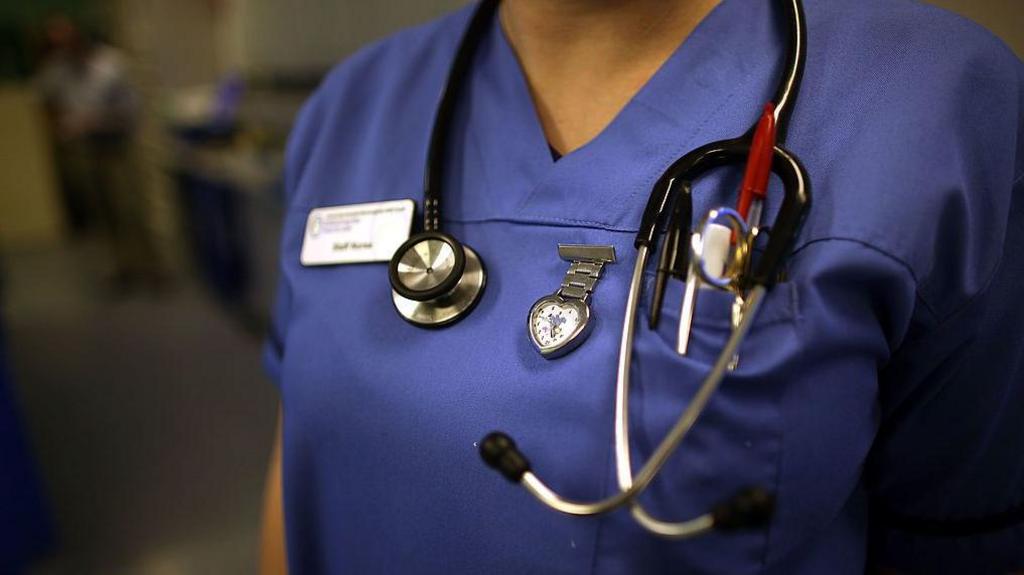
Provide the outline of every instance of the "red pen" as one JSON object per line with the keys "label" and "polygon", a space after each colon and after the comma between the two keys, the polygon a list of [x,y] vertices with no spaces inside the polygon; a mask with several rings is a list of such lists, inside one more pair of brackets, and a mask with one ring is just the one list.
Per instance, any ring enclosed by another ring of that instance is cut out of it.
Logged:
{"label": "red pen", "polygon": [[764,200],[766,195],[775,142],[776,131],[774,113],[774,105],[769,102],[765,107],[754,134],[741,187],[738,205],[738,211],[751,227],[755,227],[759,225],[762,214]]}

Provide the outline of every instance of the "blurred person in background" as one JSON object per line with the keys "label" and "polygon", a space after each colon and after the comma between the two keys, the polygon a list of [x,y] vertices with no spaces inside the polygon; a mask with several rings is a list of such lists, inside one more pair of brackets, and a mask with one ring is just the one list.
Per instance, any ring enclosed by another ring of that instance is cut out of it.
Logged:
{"label": "blurred person in background", "polygon": [[95,227],[109,248],[113,264],[110,286],[117,294],[141,287],[158,288],[161,283],[160,267],[150,226],[146,198],[135,155],[135,132],[139,118],[139,99],[129,77],[125,55],[116,48],[93,39],[66,16],[54,15],[45,24],[46,52],[37,77],[50,124],[69,224],[73,233],[80,235]]}

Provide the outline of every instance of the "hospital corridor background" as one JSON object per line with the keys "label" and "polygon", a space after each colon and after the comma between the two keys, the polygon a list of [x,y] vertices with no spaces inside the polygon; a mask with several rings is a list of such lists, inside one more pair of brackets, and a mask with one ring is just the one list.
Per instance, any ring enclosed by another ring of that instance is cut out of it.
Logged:
{"label": "hospital corridor background", "polygon": [[[67,574],[120,573],[164,575],[256,573],[262,494],[277,410],[277,393],[264,374],[259,360],[277,273],[277,243],[282,215],[281,178],[284,144],[297,109],[332,65],[368,42],[465,4],[458,0],[9,0],[0,4],[0,573]],[[1024,20],[1019,0],[940,0],[933,2],[987,25],[1024,57]],[[119,96],[114,103],[97,101],[96,91],[113,87]],[[68,73],[77,66],[90,71],[82,77]]]}

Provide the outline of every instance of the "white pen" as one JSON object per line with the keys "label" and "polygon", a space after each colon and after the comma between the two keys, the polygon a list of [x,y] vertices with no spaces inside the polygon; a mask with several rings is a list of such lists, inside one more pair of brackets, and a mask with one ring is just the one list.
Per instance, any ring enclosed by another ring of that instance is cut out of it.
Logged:
{"label": "white pen", "polygon": [[728,226],[711,222],[705,227],[703,239],[700,234],[694,234],[691,239],[693,252],[687,276],[686,287],[680,311],[680,317],[677,338],[677,354],[686,356],[696,305],[698,290],[702,284],[697,266],[703,265],[706,274],[715,277],[720,277],[724,274],[732,236],[732,229]]}

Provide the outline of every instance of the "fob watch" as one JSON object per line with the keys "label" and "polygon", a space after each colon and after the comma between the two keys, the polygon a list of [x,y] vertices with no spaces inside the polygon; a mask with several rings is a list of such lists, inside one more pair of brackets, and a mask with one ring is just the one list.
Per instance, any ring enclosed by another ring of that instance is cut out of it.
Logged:
{"label": "fob watch", "polygon": [[542,356],[549,359],[559,357],[578,347],[587,337],[592,326],[589,300],[605,264],[615,262],[614,247],[567,244],[560,244],[558,250],[561,258],[570,262],[570,266],[559,288],[552,294],[540,298],[531,307],[528,317],[528,331],[531,341]]}

